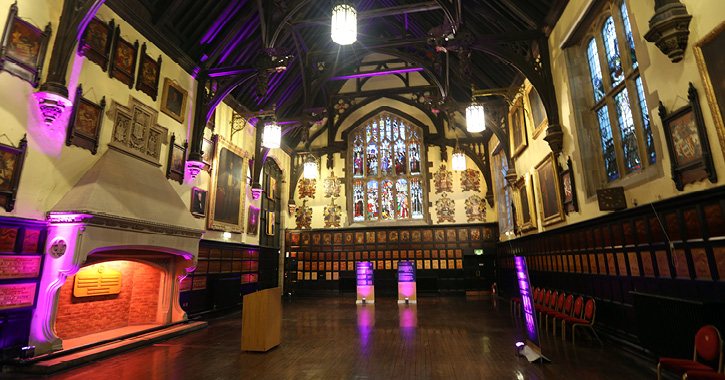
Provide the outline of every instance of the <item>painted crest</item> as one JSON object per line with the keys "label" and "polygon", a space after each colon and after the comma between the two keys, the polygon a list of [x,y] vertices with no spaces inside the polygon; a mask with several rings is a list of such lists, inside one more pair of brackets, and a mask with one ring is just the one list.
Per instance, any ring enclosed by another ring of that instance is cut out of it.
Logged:
{"label": "painted crest", "polygon": [[335,198],[340,196],[341,183],[341,179],[335,176],[333,171],[330,176],[326,179],[324,181],[323,185],[324,197],[329,198]]}
{"label": "painted crest", "polygon": [[315,199],[316,183],[316,179],[308,179],[302,178],[299,182],[299,198],[303,198],[307,197]]}
{"label": "painted crest", "polygon": [[464,170],[461,174],[461,187],[462,191],[471,191],[480,192],[480,173],[478,170],[470,169],[471,168]]}
{"label": "painted crest", "polygon": [[[436,201],[436,210],[438,218],[438,223],[447,222],[455,222],[455,203],[453,199],[447,198],[447,194],[445,192],[442,197]],[[442,166],[445,171],[445,165],[442,165]]]}
{"label": "painted crest", "polygon": [[485,203],[479,195],[473,195],[465,201],[465,209],[467,217],[467,222],[480,221],[485,221]]}
{"label": "painted crest", "polygon": [[336,227],[340,227],[341,215],[341,209],[339,205],[334,204],[334,197],[332,203],[324,208],[324,218],[325,228]]}
{"label": "painted crest", "polygon": [[453,192],[452,172],[447,170],[446,164],[441,164],[438,170],[434,175],[434,180],[436,192],[434,193],[438,194],[446,192]]}
{"label": "painted crest", "polygon": [[296,219],[297,229],[311,229],[312,209],[304,204],[296,210]]}

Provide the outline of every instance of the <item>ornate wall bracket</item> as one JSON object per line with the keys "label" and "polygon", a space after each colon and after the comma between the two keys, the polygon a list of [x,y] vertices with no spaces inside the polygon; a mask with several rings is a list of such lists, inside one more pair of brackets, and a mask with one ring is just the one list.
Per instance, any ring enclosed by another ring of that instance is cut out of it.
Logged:
{"label": "ornate wall bracket", "polygon": [[674,64],[682,60],[686,49],[689,35],[689,26],[692,16],[687,11],[685,5],[678,0],[655,0],[655,13],[649,21],[650,29],[644,36],[647,41],[653,43],[666,55],[670,58]]}

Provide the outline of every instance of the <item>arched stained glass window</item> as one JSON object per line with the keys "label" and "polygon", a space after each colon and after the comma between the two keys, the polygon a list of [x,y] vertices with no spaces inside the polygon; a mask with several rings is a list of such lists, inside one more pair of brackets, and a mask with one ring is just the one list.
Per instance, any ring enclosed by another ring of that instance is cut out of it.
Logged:
{"label": "arched stained glass window", "polygon": [[425,218],[425,175],[422,165],[424,161],[423,141],[423,131],[405,120],[387,113],[381,113],[353,130],[348,137],[350,150],[349,171],[353,174],[350,183],[351,193],[349,197],[353,222],[409,220],[420,220]]}
{"label": "arched stained glass window", "polygon": [[[581,105],[591,108],[592,116],[585,123],[597,127],[600,135],[600,142],[590,148],[601,149],[602,160],[596,164],[603,163],[602,171],[608,183],[630,174],[645,169],[656,162],[656,158],[649,113],[646,103],[643,81],[639,72],[633,33],[626,5],[623,1],[611,1],[601,17],[602,21],[592,25],[589,36],[582,41],[581,48],[585,51],[590,82],[592,87],[593,102]],[[594,188],[599,188],[605,178],[590,181]],[[606,68],[604,76],[602,67]],[[590,161],[589,166],[596,163]]]}
{"label": "arched stained glass window", "polygon": [[633,68],[637,68],[638,66],[635,49],[631,26],[626,6],[626,5],[623,1],[620,7],[620,12],[622,19],[626,40],[627,46],[629,50]]}
{"label": "arched stained glass window", "polygon": [[606,56],[608,64],[609,72],[613,85],[620,83],[624,78],[624,73],[621,59],[618,46],[613,18],[610,16],[605,22],[602,31]]}
{"label": "arched stained glass window", "polygon": [[599,62],[598,51],[595,39],[593,37],[588,44],[587,55],[590,71],[593,90],[595,98],[595,102],[600,100],[605,94],[603,81],[602,76],[601,68]]}

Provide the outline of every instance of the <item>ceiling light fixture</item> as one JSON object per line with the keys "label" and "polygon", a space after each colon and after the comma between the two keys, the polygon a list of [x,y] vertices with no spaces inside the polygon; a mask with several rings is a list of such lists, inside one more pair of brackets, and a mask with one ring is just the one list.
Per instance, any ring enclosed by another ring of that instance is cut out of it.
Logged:
{"label": "ceiling light fixture", "polygon": [[281,141],[281,128],[274,119],[271,123],[265,123],[263,132],[262,145],[267,148],[271,149],[275,149],[280,147]]}
{"label": "ceiling light fixture", "polygon": [[466,159],[465,155],[461,149],[457,142],[453,152],[452,159],[452,169],[456,171],[462,171],[466,170]]}
{"label": "ceiling light fixture", "polygon": [[318,166],[316,161],[314,157],[310,154],[306,159],[303,168],[303,175],[305,179],[316,179],[318,174]]}
{"label": "ceiling light fixture", "polygon": [[483,105],[476,102],[475,97],[474,97],[470,106],[466,108],[466,128],[469,133],[473,133],[482,132],[485,130],[485,114]]}
{"label": "ceiling light fixture", "polygon": [[341,45],[349,45],[356,41],[357,29],[357,13],[355,8],[345,2],[334,6],[332,10],[331,27],[331,37],[333,41]]}

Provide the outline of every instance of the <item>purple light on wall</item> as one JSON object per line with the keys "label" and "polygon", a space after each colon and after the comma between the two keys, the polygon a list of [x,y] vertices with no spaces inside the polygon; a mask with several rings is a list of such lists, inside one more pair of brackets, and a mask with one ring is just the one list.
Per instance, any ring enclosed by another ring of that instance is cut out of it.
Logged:
{"label": "purple light on wall", "polygon": [[419,68],[410,68],[393,70],[376,72],[366,73],[362,73],[344,76],[334,77],[329,80],[344,80],[360,78],[379,76],[398,74],[413,72],[423,71],[423,68],[417,67]]}
{"label": "purple light on wall", "polygon": [[48,214],[47,218],[50,223],[77,223],[81,222],[85,219],[89,219],[92,218],[92,215],[76,213],[54,212]]}
{"label": "purple light on wall", "polygon": [[536,317],[533,300],[530,290],[531,288],[525,258],[521,256],[514,257],[517,279],[520,291],[526,324],[526,328],[530,341],[538,347],[539,345]]}

